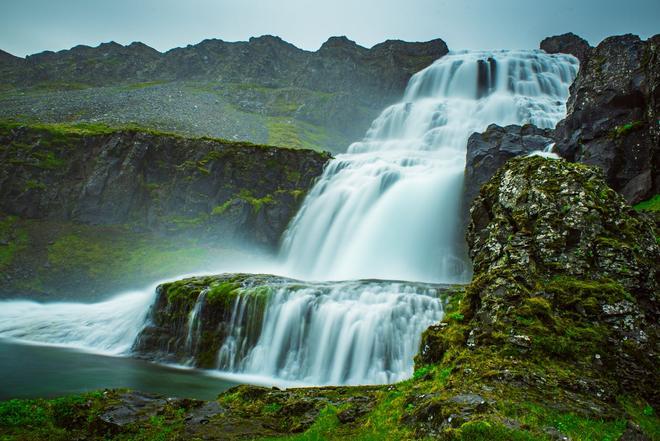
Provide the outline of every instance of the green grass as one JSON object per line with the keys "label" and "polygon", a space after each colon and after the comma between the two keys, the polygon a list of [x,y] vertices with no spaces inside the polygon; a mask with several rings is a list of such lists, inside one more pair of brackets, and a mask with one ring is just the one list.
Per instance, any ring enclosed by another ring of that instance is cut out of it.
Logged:
{"label": "green grass", "polygon": [[660,194],[656,194],[651,198],[647,200],[641,202],[635,205],[633,208],[638,211],[660,211]]}

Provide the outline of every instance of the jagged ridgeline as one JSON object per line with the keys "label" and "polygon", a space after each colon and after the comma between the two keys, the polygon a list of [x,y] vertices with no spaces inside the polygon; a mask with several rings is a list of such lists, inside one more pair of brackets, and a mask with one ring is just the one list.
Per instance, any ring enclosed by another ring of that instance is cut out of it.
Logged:
{"label": "jagged ridgeline", "polygon": [[410,76],[448,52],[442,39],[419,43],[387,41],[367,50],[344,37],[332,37],[315,52],[304,51],[276,37],[264,36],[244,42],[228,42],[211,40],[161,53],[141,43],[124,46],[114,43],[104,43],[97,47],[77,46],[67,51],[39,53],[23,59],[4,53],[0,58],[0,116],[47,122],[105,122],[113,125],[134,122],[143,126],[197,136],[209,136],[292,147],[303,147],[332,151],[343,151],[349,143],[360,137],[383,107],[398,100]]}

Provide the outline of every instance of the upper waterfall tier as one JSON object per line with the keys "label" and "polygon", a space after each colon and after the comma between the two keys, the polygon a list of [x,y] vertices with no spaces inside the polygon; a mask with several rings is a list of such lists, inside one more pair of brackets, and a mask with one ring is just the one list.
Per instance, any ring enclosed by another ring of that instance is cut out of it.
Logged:
{"label": "upper waterfall tier", "polygon": [[340,280],[366,278],[433,281],[450,283],[466,281],[469,276],[469,264],[463,253],[463,241],[459,229],[459,205],[462,188],[467,138],[474,132],[483,131],[491,122],[501,125],[530,123],[542,127],[553,127],[564,115],[570,85],[577,73],[578,61],[574,56],[559,54],[550,55],[538,51],[457,52],[445,56],[411,78],[402,101],[385,109],[374,122],[362,141],[353,144],[326,167],[323,175],[309,194],[284,236],[282,252],[288,274],[296,277],[319,280]]}

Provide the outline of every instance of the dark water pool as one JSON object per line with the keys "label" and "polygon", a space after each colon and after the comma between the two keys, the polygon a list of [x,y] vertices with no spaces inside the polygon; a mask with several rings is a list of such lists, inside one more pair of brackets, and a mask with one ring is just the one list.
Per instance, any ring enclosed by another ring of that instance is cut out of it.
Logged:
{"label": "dark water pool", "polygon": [[170,368],[135,359],[112,357],[86,353],[64,348],[27,345],[0,340],[0,400],[15,398],[51,397],[107,388],[128,388],[170,396],[204,399],[213,399],[221,392],[237,384],[235,382],[209,376],[199,371]]}

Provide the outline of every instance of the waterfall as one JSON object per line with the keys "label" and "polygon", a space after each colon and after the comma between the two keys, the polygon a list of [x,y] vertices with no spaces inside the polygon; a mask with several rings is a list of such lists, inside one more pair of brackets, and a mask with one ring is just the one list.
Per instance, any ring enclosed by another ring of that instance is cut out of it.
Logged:
{"label": "waterfall", "polygon": [[464,170],[467,139],[473,132],[482,131],[491,123],[502,125],[531,123],[543,128],[552,128],[564,116],[569,87],[577,72],[578,60],[570,55],[558,54],[549,55],[539,51],[453,52],[411,77],[402,101],[387,108],[373,123],[363,141],[352,144],[346,153],[337,156],[326,168],[322,176],[310,192],[285,234],[281,251],[287,274],[309,280],[344,280],[370,278],[397,280],[417,280],[449,283],[464,282],[469,278],[469,266],[464,255],[458,217]]}
{"label": "waterfall", "polygon": [[[470,269],[463,252],[459,217],[467,139],[474,131],[482,131],[491,123],[502,125],[531,123],[543,128],[553,127],[564,115],[568,89],[577,72],[578,62],[573,56],[532,51],[453,52],[412,77],[401,102],[386,108],[371,126],[365,137],[329,163],[285,233],[281,253],[287,274],[306,280],[320,280],[326,282],[288,282],[267,286],[267,296],[246,290],[233,301],[230,320],[217,329],[224,338],[217,354],[217,369],[227,372],[320,385],[398,382],[411,374],[422,331],[443,317],[442,288],[431,283],[460,283],[468,280]],[[42,304],[26,301],[7,301],[0,303],[0,337],[36,343],[62,345],[112,354],[127,354],[144,325],[149,307],[154,301],[154,289],[126,294],[95,304],[65,303]],[[174,353],[184,352],[187,358],[179,362],[193,364],[201,336],[203,311],[209,306],[204,292],[189,313],[180,348],[166,348]]]}
{"label": "waterfall", "polygon": [[193,358],[198,349],[197,345],[199,344],[202,325],[200,317],[200,314],[204,306],[206,295],[209,289],[205,289],[198,296],[194,306],[188,317],[188,323],[185,347],[186,353],[191,354],[191,359]]}
{"label": "waterfall", "polygon": [[225,371],[295,381],[316,385],[335,384],[374,384],[395,382],[411,376],[413,368],[413,357],[417,352],[422,332],[430,325],[441,319],[443,309],[438,286],[398,282],[355,281],[330,283],[294,283],[276,287],[269,296],[262,314],[254,313],[246,314],[252,304],[262,299],[249,292],[235,299],[230,326],[230,335],[219,350],[218,369]]}
{"label": "waterfall", "polygon": [[106,301],[95,303],[40,303],[22,300],[6,301],[0,303],[0,337],[8,339],[38,344],[56,345],[112,355],[126,354],[131,348],[138,334],[143,328],[149,308],[155,297],[155,286],[146,290],[125,293]]}

